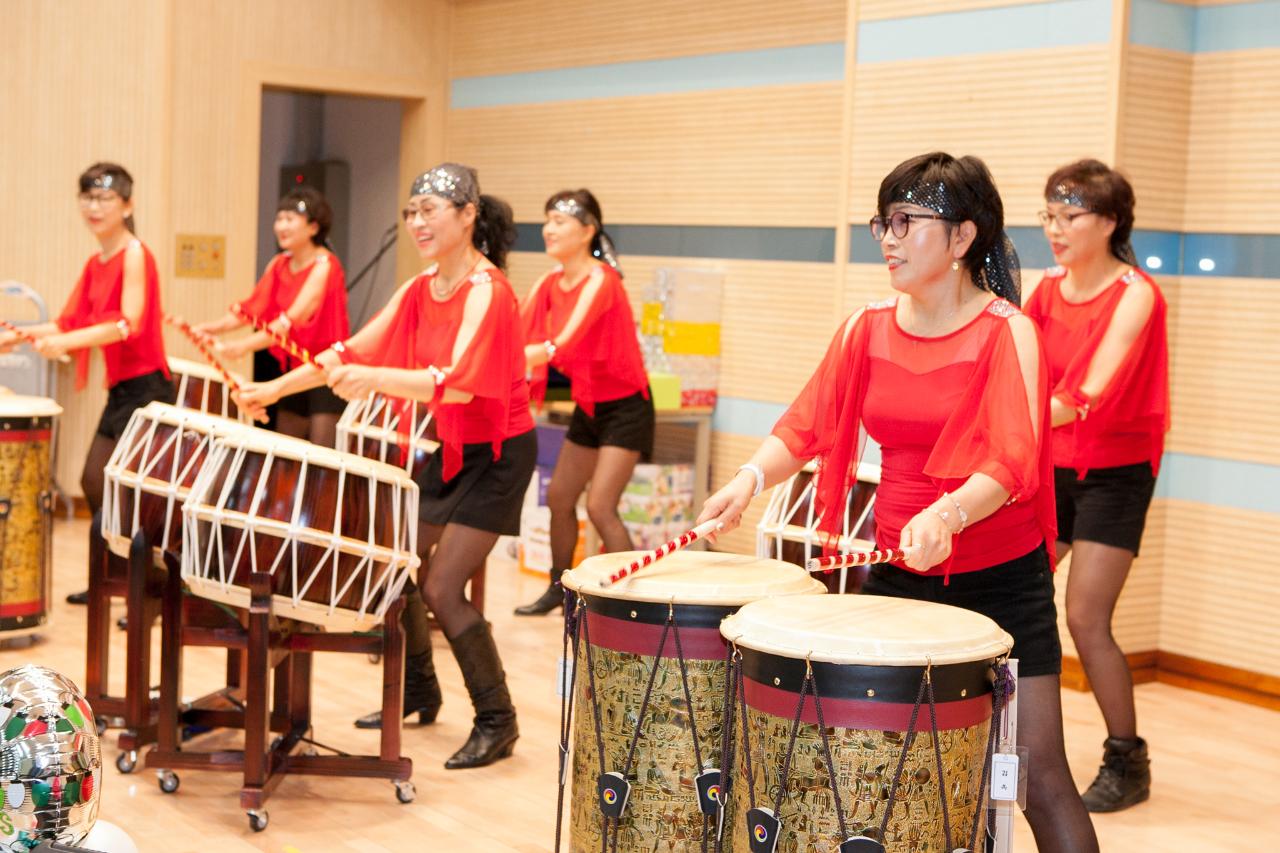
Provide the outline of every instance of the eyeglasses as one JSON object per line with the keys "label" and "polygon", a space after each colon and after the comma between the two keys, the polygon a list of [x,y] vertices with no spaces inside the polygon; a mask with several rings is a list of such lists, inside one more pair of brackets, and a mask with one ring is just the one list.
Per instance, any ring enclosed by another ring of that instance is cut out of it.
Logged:
{"label": "eyeglasses", "polygon": [[447,205],[426,205],[422,206],[408,205],[402,211],[402,218],[406,224],[411,224],[416,217],[420,217],[424,222],[429,221],[440,213]]}
{"label": "eyeglasses", "polygon": [[1047,227],[1051,222],[1055,224],[1059,230],[1065,231],[1070,228],[1075,219],[1087,215],[1095,214],[1093,211],[1085,211],[1068,213],[1062,212],[1055,214],[1047,210],[1042,210],[1037,213],[1038,217],[1043,226]]}
{"label": "eyeglasses", "polygon": [[78,195],[78,201],[81,208],[87,209],[96,204],[101,208],[113,203],[120,198],[118,193],[111,191],[103,192],[83,192]]}
{"label": "eyeglasses", "polygon": [[897,211],[888,217],[876,216],[869,221],[869,227],[874,240],[881,242],[890,229],[897,239],[905,238],[913,220],[930,220],[955,221],[943,215],[910,213],[903,211]]}

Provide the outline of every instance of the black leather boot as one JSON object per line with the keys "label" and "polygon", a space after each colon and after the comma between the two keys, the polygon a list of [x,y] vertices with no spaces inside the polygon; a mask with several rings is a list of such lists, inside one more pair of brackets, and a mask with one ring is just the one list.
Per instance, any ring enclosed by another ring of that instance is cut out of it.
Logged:
{"label": "black leather boot", "polygon": [[481,621],[449,641],[456,657],[475,710],[473,728],[467,742],[445,764],[446,769],[464,769],[484,766],[511,755],[518,733],[516,715],[506,683],[501,661],[488,622]]}
{"label": "black leather boot", "polygon": [[1147,744],[1143,738],[1126,739],[1108,738],[1104,743],[1103,763],[1096,778],[1082,796],[1085,806],[1089,812],[1113,812],[1123,810],[1148,799],[1150,790],[1150,774]]}
{"label": "black leather boot", "polygon": [[563,606],[563,589],[560,582],[564,570],[552,569],[550,573],[550,584],[537,600],[529,604],[515,608],[514,613],[519,616],[534,616],[545,615]]}
{"label": "black leather boot", "polygon": [[[424,654],[406,656],[406,666],[404,688],[404,715],[406,719],[415,712],[418,714],[418,723],[422,725],[433,723],[436,719],[442,703],[442,693],[435,673],[430,645]],[[355,727],[365,729],[381,729],[383,713],[379,710],[355,720]]]}

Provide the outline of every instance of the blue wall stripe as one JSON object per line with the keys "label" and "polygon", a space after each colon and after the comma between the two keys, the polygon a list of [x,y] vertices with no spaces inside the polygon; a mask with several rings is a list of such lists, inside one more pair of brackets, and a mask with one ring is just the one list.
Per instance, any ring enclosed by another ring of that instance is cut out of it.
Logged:
{"label": "blue wall stripe", "polygon": [[[653,256],[694,257],[778,261],[833,262],[835,234],[832,228],[785,227],[616,225],[609,224],[607,229],[622,256],[627,254]],[[540,223],[518,223],[515,251],[540,252],[544,250]]]}
{"label": "blue wall stripe", "polygon": [[[1170,452],[1165,454],[1157,484],[1156,496],[1216,506],[1280,514],[1280,466]],[[786,409],[784,404],[720,396],[713,418],[713,429],[720,432],[756,438],[766,437]],[[865,461],[879,463],[879,448],[869,441]]]}
{"label": "blue wall stripe", "polygon": [[926,59],[1019,50],[1106,43],[1110,40],[1110,0],[1058,0],[1051,2],[862,22],[858,25],[857,46],[857,63]]}
{"label": "blue wall stripe", "polygon": [[1133,0],[1130,16],[1130,43],[1189,53],[1224,51],[1263,48],[1280,48],[1280,0],[1263,0],[1222,5],[1194,7],[1162,0]]}
{"label": "blue wall stripe", "polygon": [[457,109],[694,91],[843,81],[844,42],[837,42],[640,61],[454,79],[451,85],[451,108]]}

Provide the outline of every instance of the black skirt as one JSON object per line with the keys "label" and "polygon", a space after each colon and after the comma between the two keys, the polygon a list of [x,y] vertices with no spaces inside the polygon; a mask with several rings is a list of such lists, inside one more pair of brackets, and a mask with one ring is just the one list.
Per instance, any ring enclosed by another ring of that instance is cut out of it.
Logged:
{"label": "black skirt", "polygon": [[166,377],[163,371],[157,371],[120,381],[109,389],[107,402],[96,430],[97,434],[116,441],[123,433],[134,411],[152,402],[174,403],[176,399],[176,390],[172,380]]}
{"label": "black skirt", "polygon": [[1058,533],[1059,540],[1068,544],[1080,539],[1129,550],[1137,557],[1145,525],[1146,516],[1154,493],[1155,481],[1150,464],[1143,462],[1137,464],[1088,470],[1084,479],[1079,480],[1075,469],[1055,468],[1055,487]]}
{"label": "black skirt", "polygon": [[630,396],[614,400],[594,403],[595,416],[588,416],[579,406],[574,409],[566,436],[567,440],[580,446],[595,449],[605,446],[613,446],[639,452],[643,461],[650,461],[655,439],[656,416],[651,394],[638,392]]}
{"label": "black skirt", "polygon": [[442,478],[443,452],[437,452],[415,478],[420,490],[419,519],[424,523],[440,526],[455,523],[502,535],[518,535],[524,496],[537,461],[537,441],[535,429],[503,441],[500,459],[493,459],[493,447],[489,443],[464,444],[461,468],[447,484]]}

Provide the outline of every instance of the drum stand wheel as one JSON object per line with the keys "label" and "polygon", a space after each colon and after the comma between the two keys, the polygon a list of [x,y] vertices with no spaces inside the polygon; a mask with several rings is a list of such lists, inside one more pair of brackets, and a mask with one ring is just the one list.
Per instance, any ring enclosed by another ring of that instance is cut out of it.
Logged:
{"label": "drum stand wheel", "polygon": [[269,819],[269,814],[267,810],[263,809],[259,810],[255,809],[251,809],[246,812],[251,830],[254,832],[262,832],[268,827]]}
{"label": "drum stand wheel", "polygon": [[177,774],[170,770],[160,770],[156,773],[160,790],[164,793],[168,794],[172,794],[178,791],[180,784],[180,778]]}
{"label": "drum stand wheel", "polygon": [[416,798],[416,787],[412,781],[408,780],[396,780],[393,782],[395,789],[395,794],[398,801],[403,804],[408,804],[413,802]]}
{"label": "drum stand wheel", "polygon": [[136,769],[138,757],[137,750],[129,750],[123,751],[117,756],[116,765],[118,771],[123,774],[130,774]]}

